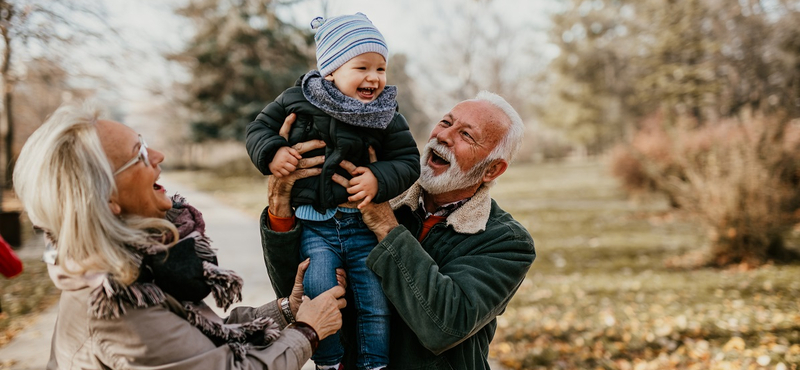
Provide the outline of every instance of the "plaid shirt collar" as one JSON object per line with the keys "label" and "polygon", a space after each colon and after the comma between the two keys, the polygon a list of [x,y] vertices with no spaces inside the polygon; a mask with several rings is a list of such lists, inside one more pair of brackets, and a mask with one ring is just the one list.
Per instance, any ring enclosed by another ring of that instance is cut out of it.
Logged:
{"label": "plaid shirt collar", "polygon": [[427,211],[425,206],[424,195],[424,191],[421,191],[419,199],[419,206],[418,211],[423,218],[426,219],[432,216],[448,217],[451,214],[464,204],[472,198],[467,198],[453,202],[442,205],[436,208],[432,213]]}

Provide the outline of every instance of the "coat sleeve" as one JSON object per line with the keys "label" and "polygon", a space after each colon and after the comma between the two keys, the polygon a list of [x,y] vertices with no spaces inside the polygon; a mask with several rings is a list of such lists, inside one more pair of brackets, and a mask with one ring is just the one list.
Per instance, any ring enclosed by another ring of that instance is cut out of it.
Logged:
{"label": "coat sleeve", "polygon": [[298,222],[293,229],[287,232],[276,232],[271,229],[269,224],[268,207],[262,212],[260,219],[260,226],[262,249],[264,260],[273,289],[278,297],[289,297],[293,287],[298,265],[300,262],[300,251],[299,253],[301,230]]}
{"label": "coat sleeve", "polygon": [[269,165],[279,148],[285,146],[289,145],[288,141],[278,134],[287,115],[283,99],[284,95],[282,93],[276,100],[265,107],[252,122],[247,125],[245,145],[252,162],[259,170],[263,175],[270,175]]}
{"label": "coat sleeve", "polygon": [[456,258],[442,267],[438,266],[413,235],[404,226],[397,226],[368,255],[367,266],[379,276],[385,294],[399,314],[425,347],[437,355],[459,344],[474,334],[501,313],[521,283],[535,257],[533,242],[528,233],[510,229],[499,237],[487,237],[487,232],[475,234],[465,239],[470,245],[471,253]]}
{"label": "coat sleeve", "polygon": [[229,316],[225,319],[225,323],[231,324],[251,322],[257,318],[264,317],[272,318],[274,321],[281,329],[286,327],[289,324],[283,315],[278,305],[278,301],[276,300],[259,307],[255,307],[241,306],[233,308],[230,312]]}
{"label": "coat sleeve", "polygon": [[198,329],[162,305],[140,309],[130,309],[122,318],[113,320],[94,320],[91,328],[95,355],[99,361],[109,368],[122,369],[217,369],[300,369],[311,356],[311,345],[302,333],[292,329],[284,330],[279,338],[268,347],[252,347],[247,349],[245,357],[241,361],[237,360],[231,347],[227,345],[216,346]]}
{"label": "coat sleeve", "polygon": [[397,113],[387,129],[387,134],[382,142],[383,150],[377,161],[366,166],[371,170],[378,180],[378,192],[372,202],[379,203],[388,201],[408,189],[418,178],[420,174],[420,155],[415,141],[409,129],[407,121],[401,114]]}

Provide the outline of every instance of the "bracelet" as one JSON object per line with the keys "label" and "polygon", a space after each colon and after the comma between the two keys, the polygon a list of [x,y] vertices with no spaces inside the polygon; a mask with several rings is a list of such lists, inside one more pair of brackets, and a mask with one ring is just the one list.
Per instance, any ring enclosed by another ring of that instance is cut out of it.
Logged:
{"label": "bracelet", "polygon": [[301,321],[297,321],[287,326],[287,329],[291,328],[296,330],[302,333],[309,341],[311,345],[312,351],[312,355],[318,347],[319,341],[318,336],[316,331],[312,327],[306,323]]}
{"label": "bracelet", "polygon": [[294,323],[297,321],[296,320],[291,310],[289,303],[289,298],[287,297],[282,300],[280,306],[284,317],[288,323]]}

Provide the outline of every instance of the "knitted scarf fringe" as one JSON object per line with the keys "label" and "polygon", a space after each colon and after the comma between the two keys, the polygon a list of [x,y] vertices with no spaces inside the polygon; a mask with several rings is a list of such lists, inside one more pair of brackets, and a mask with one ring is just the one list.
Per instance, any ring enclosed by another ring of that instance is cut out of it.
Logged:
{"label": "knitted scarf fringe", "polygon": [[250,322],[238,324],[223,324],[216,322],[210,320],[201,313],[191,303],[184,306],[187,313],[187,320],[193,325],[201,330],[205,335],[213,340],[221,341],[228,344],[234,353],[237,361],[241,361],[250,347],[248,341],[259,333],[261,338],[259,345],[269,345],[280,337],[280,330],[278,324],[273,319],[266,317],[257,318]]}
{"label": "knitted scarf fringe", "polygon": [[227,344],[230,348],[234,355],[235,362],[241,362],[245,359],[247,351],[250,347],[246,344],[235,342]]}
{"label": "knitted scarf fringe", "polygon": [[94,289],[91,295],[91,299],[90,314],[94,317],[104,319],[118,318],[126,313],[125,304],[129,304],[137,308],[143,308],[157,305],[163,303],[166,297],[162,290],[154,284],[148,283],[142,283],[126,286],[111,277],[107,277],[100,286]]}
{"label": "knitted scarf fringe", "polygon": [[202,259],[209,262],[213,262],[216,257],[216,253],[214,251],[211,247],[211,241],[205,234],[195,238],[195,251],[198,256]]}
{"label": "knitted scarf fringe", "polygon": [[[231,348],[237,361],[243,361],[250,346],[247,341],[257,340],[259,345],[269,345],[280,336],[280,329],[273,319],[266,317],[257,318],[250,322],[226,325],[210,320],[196,309],[189,302],[185,307],[188,321],[210,338],[226,344]],[[156,285],[152,283],[135,282],[127,286],[121,283],[111,275],[107,275],[100,286],[94,289],[91,295],[90,314],[94,317],[102,319],[117,319],[126,313],[125,304],[138,308],[144,308],[162,304],[166,299],[166,294]],[[188,211],[201,218],[195,220],[197,228],[188,237],[195,238],[195,252],[203,261],[203,273],[218,307],[228,310],[232,304],[242,300],[243,279],[232,270],[223,269],[214,264],[216,256],[211,246],[209,238],[203,234],[204,224],[198,211],[192,209]],[[155,255],[166,249],[162,244],[139,246],[128,246],[135,264],[140,267],[144,255]],[[174,208],[168,211],[167,219],[172,222],[185,211],[180,209],[189,206],[184,198],[176,194],[172,199],[181,208]]]}
{"label": "knitted scarf fringe", "polygon": [[220,268],[212,263],[204,261],[203,264],[205,281],[210,287],[217,306],[226,311],[233,303],[240,302],[242,298],[242,293],[243,281],[241,277],[233,271]]}

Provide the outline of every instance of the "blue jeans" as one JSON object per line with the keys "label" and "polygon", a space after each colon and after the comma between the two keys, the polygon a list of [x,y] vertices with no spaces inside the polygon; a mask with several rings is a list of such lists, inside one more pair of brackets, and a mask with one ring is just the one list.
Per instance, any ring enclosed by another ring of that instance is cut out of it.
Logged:
{"label": "blue jeans", "polygon": [[[314,221],[300,220],[302,224],[301,259],[310,258],[310,265],[305,274],[304,283],[305,294],[312,298],[337,285],[335,269],[342,268],[346,269],[348,288],[352,291],[355,302],[347,302],[355,305],[357,316],[357,329],[358,357],[357,364],[359,369],[370,369],[388,365],[389,341],[389,322],[390,312],[378,278],[366,265],[366,258],[377,243],[376,237],[363,222],[360,213],[337,213],[336,217],[323,221]],[[312,358],[317,365],[332,365],[341,362],[344,352],[338,332],[321,341],[317,350]]]}

